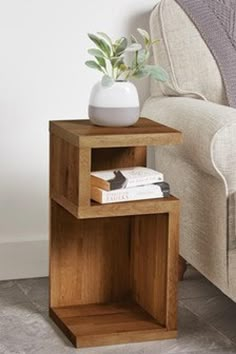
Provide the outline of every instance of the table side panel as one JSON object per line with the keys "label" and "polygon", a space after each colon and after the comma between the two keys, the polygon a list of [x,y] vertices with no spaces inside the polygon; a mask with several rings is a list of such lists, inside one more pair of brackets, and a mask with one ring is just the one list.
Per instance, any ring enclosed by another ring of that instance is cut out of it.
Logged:
{"label": "table side panel", "polygon": [[167,262],[168,230],[168,214],[163,214],[155,215],[135,216],[133,219],[132,238],[131,244],[132,254],[131,282],[132,286],[132,292],[134,300],[162,325],[166,326],[166,284]]}
{"label": "table side panel", "polygon": [[80,148],[78,149],[79,155],[79,174],[77,182],[78,186],[79,194],[78,206],[81,207],[85,207],[90,205],[91,190],[90,184],[91,162],[91,149],[89,148]]}
{"label": "table side panel", "polygon": [[169,213],[169,217],[168,230],[169,228],[168,237],[168,248],[167,271],[167,291],[166,289],[167,296],[166,319],[166,326],[168,330],[176,330],[177,326],[177,300],[178,278],[178,268],[179,246],[179,211],[180,213],[179,202],[174,209]]}
{"label": "table side panel", "polygon": [[78,188],[79,168],[79,149],[57,136],[51,134],[50,139],[50,196],[53,197],[54,196],[60,198],[61,200],[68,201],[68,204],[76,206],[78,205],[78,198],[79,192]]}

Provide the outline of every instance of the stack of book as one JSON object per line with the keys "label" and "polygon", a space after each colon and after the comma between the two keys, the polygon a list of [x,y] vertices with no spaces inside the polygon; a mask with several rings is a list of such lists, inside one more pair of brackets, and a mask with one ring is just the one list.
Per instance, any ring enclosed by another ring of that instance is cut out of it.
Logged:
{"label": "stack of book", "polygon": [[161,198],[169,196],[170,192],[169,184],[165,182],[163,174],[155,170],[145,167],[133,167],[131,168],[124,168],[115,170],[97,171],[91,173],[91,199],[101,204],[121,202],[149,199]]}

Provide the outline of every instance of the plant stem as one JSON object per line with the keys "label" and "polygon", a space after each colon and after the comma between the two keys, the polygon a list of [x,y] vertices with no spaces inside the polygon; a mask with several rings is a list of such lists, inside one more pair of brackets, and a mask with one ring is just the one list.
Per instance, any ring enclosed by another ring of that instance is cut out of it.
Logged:
{"label": "plant stem", "polygon": [[138,64],[138,51],[136,51],[135,54],[135,65],[137,68]]}

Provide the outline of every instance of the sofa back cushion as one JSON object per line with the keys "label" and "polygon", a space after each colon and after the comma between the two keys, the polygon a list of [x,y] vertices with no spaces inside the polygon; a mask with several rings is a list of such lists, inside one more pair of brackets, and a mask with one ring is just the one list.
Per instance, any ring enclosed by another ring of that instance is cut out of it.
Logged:
{"label": "sofa back cushion", "polygon": [[153,50],[154,62],[164,67],[169,74],[169,80],[168,84],[152,83],[151,87],[152,95],[175,95],[182,95],[205,99],[217,103],[227,105],[227,101],[224,86],[221,75],[216,62],[214,58],[201,36],[198,30],[184,11],[174,0],[161,0],[153,10],[150,19],[150,26],[151,34],[153,39],[160,39],[159,44],[155,45]]}

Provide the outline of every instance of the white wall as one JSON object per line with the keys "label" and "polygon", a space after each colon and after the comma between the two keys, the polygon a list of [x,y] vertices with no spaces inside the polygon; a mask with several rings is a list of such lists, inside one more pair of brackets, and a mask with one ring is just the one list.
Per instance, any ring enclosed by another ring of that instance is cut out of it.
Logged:
{"label": "white wall", "polygon": [[[0,279],[40,276],[47,273],[48,205],[48,119],[87,117],[87,102],[91,87],[100,75],[84,66],[84,62],[88,57],[85,50],[91,46],[87,37],[87,32],[105,31],[115,37],[132,32],[138,27],[148,28],[148,16],[157,0],[122,0],[118,1],[102,0],[98,1],[64,0],[0,0],[0,170]],[[140,91],[142,102],[147,93],[145,86]]]}

